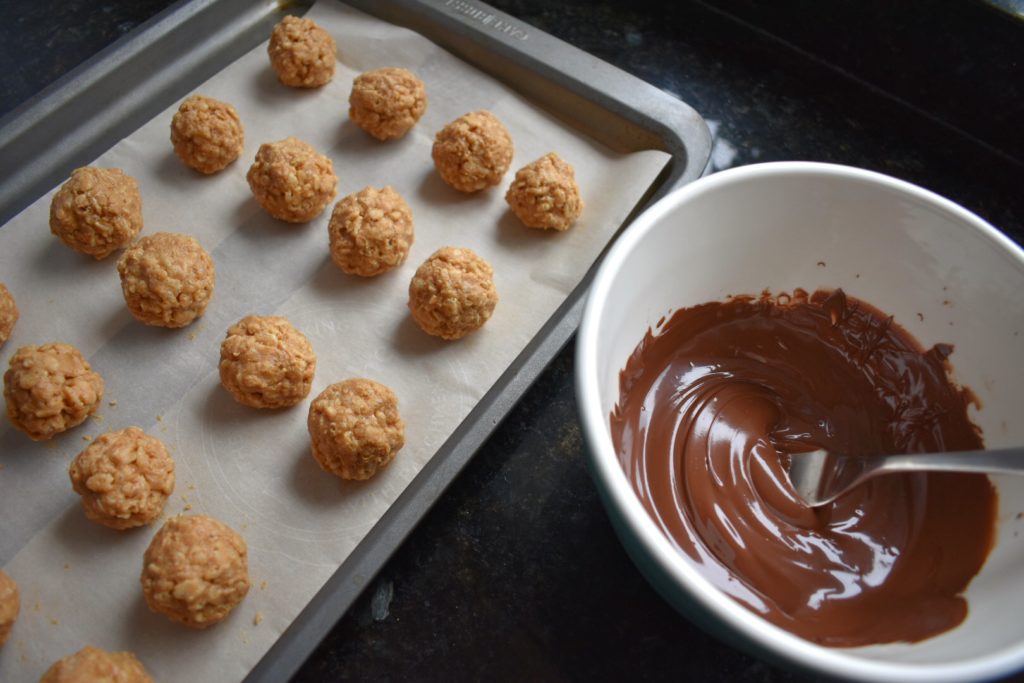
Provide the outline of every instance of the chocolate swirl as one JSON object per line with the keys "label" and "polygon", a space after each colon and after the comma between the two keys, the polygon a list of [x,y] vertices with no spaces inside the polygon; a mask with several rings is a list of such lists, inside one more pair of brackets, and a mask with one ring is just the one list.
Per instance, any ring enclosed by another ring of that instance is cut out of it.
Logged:
{"label": "chocolate swirl", "polygon": [[676,546],[723,591],[774,623],[812,641],[835,647],[921,640],[954,627],[966,617],[967,605],[961,593],[982,565],[993,541],[996,495],[986,476],[972,475],[908,474],[876,478],[824,508],[809,509],[795,496],[786,473],[790,453],[822,447],[857,455],[982,448],[981,434],[966,413],[973,396],[950,382],[945,361],[952,348],[941,344],[926,351],[888,316],[839,292],[807,294],[799,290],[792,296],[738,297],[678,311],[653,334],[650,330],[621,371],[620,399],[611,417],[613,439],[625,470],[647,510]]}

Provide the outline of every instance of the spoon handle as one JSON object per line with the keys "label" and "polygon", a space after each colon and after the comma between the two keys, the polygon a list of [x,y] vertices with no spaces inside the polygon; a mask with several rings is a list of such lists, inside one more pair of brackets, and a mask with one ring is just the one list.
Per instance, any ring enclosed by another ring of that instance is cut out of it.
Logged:
{"label": "spoon handle", "polygon": [[1024,474],[1024,448],[1016,447],[1001,449],[964,451],[938,453],[897,455],[879,457],[877,465],[877,471],[931,471]]}

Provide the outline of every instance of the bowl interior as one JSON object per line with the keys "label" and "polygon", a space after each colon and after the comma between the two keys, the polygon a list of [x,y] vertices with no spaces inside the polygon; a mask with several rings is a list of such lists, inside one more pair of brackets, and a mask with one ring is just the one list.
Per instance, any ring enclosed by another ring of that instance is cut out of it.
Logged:
{"label": "bowl interior", "polygon": [[[581,409],[590,444],[593,470],[613,516],[620,516],[636,542],[684,586],[688,599],[698,597],[721,619],[763,648],[799,657],[801,665],[856,675],[849,667],[864,661],[866,676],[906,674],[908,681],[926,668],[954,675],[995,675],[1024,665],[1024,582],[1018,581],[1024,560],[1024,478],[995,478],[999,500],[997,540],[987,563],[968,588],[969,616],[959,628],[923,642],[843,650],[820,648],[788,635],[730,601],[706,597],[712,586],[685,568],[683,558],[665,550],[667,544],[631,494],[612,447],[607,419],[619,395],[619,372],[646,331],[676,309],[739,294],[840,288],[890,314],[926,347],[939,342],[953,344],[954,379],[976,393],[983,407],[972,414],[990,448],[1024,444],[1024,365],[1020,358],[1024,343],[1024,254],[1006,238],[970,213],[926,191],[878,174],[824,164],[782,163],[746,167],[716,174],[678,190],[640,217],[609,253],[592,288],[580,333],[578,369]],[[885,662],[897,665],[890,670],[876,668]]]}

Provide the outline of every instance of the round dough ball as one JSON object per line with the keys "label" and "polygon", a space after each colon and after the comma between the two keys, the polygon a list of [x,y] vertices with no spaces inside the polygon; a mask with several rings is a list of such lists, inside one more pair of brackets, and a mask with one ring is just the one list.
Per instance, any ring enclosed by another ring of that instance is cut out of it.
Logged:
{"label": "round dough ball", "polygon": [[239,157],[244,147],[244,130],[240,119],[233,105],[200,95],[192,95],[183,101],[171,121],[171,139],[176,155],[188,166],[206,175],[220,171]]}
{"label": "round dough ball", "polygon": [[245,596],[250,588],[246,543],[236,532],[212,517],[196,515],[175,517],[167,521],[154,537],[145,552],[141,582],[144,597],[151,610],[164,614],[174,621],[196,629],[204,629],[224,619]]}
{"label": "round dough ball", "polygon": [[69,467],[69,475],[73,488],[82,498],[82,503],[86,516],[93,521],[112,528],[121,530],[148,524],[160,515],[167,499],[173,492],[175,483],[175,464],[163,443],[137,427],[130,427],[119,431],[104,433],[78,454]]}
{"label": "round dough ball", "polygon": [[310,406],[308,423],[313,455],[323,470],[349,480],[366,480],[388,465],[405,443],[404,429],[405,425],[399,414],[396,395],[387,387],[370,379],[349,379],[329,386],[314,399]]}
{"label": "round dough ball", "polygon": [[20,599],[17,585],[13,579],[1,569],[0,571],[0,647],[6,642],[20,611]]}
{"label": "round dough ball", "polygon": [[258,203],[274,218],[294,223],[308,222],[320,214],[335,196],[337,181],[331,159],[318,153],[308,144],[294,137],[289,137],[280,141],[261,145],[247,176],[248,183]]}
{"label": "round dough ball", "polygon": [[411,210],[400,194],[388,185],[379,191],[371,186],[345,197],[335,206],[328,226],[331,256],[333,260],[344,272],[367,277],[379,275],[402,264],[406,259],[414,239],[414,230]]}
{"label": "round dough ball", "polygon": [[131,652],[108,652],[88,645],[81,650],[60,660],[51,666],[40,679],[40,683],[154,683],[152,679],[138,659]]}
{"label": "round dough ball", "polygon": [[469,249],[449,247],[444,247],[435,252],[417,269],[410,284],[408,305],[414,319],[425,332],[450,340],[458,339],[482,327],[491,316],[499,298],[493,282],[493,270],[489,263]]}
{"label": "round dough ball", "polygon": [[286,16],[272,31],[268,49],[271,65],[282,83],[292,87],[315,88],[328,83],[334,75],[336,56],[336,43],[328,32],[309,19],[292,16]]}
{"label": "round dough ball", "polygon": [[309,340],[283,317],[249,315],[230,327],[221,346],[219,370],[222,385],[241,404],[256,408],[281,408],[295,405],[309,394],[316,366],[316,357]]}
{"label": "round dough ball", "polygon": [[403,137],[423,115],[427,106],[427,98],[424,83],[411,72],[402,68],[383,68],[363,73],[354,80],[349,99],[349,115],[354,122],[379,141]]}
{"label": "round dough ball", "polygon": [[0,347],[8,340],[19,317],[19,310],[13,297],[8,288],[0,281]]}
{"label": "round dough ball", "polygon": [[514,214],[528,227],[563,231],[568,230],[580,215],[583,205],[573,168],[553,152],[519,169],[506,194],[506,200]]}
{"label": "round dough ball", "polygon": [[435,166],[444,181],[454,189],[464,192],[472,192],[497,185],[510,166],[513,154],[513,144],[508,131],[498,118],[488,111],[478,111],[464,115],[445,126],[436,136],[432,151]]}
{"label": "round dough ball", "polygon": [[51,202],[49,223],[51,232],[73,250],[101,259],[127,246],[143,228],[142,203],[138,185],[134,178],[115,168],[82,167],[73,171],[71,177],[54,195]]}
{"label": "round dough ball", "polygon": [[104,382],[75,347],[62,343],[50,343],[42,346],[27,346],[19,348],[10,359],[9,368],[4,375],[4,392],[8,417],[14,426],[36,441],[49,439],[80,424],[99,407],[104,391]]}
{"label": "round dough ball", "polygon": [[141,238],[125,251],[117,263],[123,293],[128,309],[136,319],[146,324],[170,328],[178,328],[188,325],[205,312],[213,293],[216,278],[213,259],[191,235],[161,232]]}

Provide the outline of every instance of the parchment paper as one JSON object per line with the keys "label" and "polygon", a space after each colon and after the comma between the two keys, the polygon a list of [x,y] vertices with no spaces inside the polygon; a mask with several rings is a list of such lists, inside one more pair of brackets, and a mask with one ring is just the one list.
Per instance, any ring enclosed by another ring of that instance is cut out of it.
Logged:
{"label": "parchment paper", "polygon": [[[182,330],[153,329],[135,321],[125,308],[113,257],[98,262],[67,249],[47,229],[51,191],[0,230],[0,278],[11,290],[23,312],[11,338],[0,350],[3,369],[18,346],[64,340],[78,347],[106,381],[106,394],[98,416],[47,443],[33,443],[3,419],[0,428],[0,562],[21,587],[22,609],[10,641],[0,651],[0,681],[36,680],[52,662],[89,644],[111,650],[133,650],[158,681],[233,681],[244,677],[571,291],[667,161],[663,152],[613,153],[421,37],[332,2],[321,2],[308,15],[330,31],[339,45],[338,70],[331,84],[308,92],[279,85],[261,45],[194,91],[234,103],[247,130],[242,159],[213,177],[193,173],[173,155],[168,128],[177,103],[96,160],[96,165],[120,167],[139,180],[146,231],[191,232],[213,256],[218,274],[215,295],[203,319]],[[228,620],[206,631],[191,631],[147,610],[138,583],[143,554],[157,526],[118,533],[87,521],[67,478],[67,465],[92,436],[135,424],[166,442],[177,462],[177,487],[164,516],[188,512],[214,515],[241,533],[248,543],[253,589]],[[273,220],[253,201],[244,176],[259,144],[296,134],[333,159],[339,182],[337,200],[368,185],[392,184],[413,208],[416,238],[409,260],[397,270],[370,280],[344,274],[329,260],[326,226],[331,207],[309,224],[295,226]],[[407,443],[391,465],[367,483],[344,483],[319,469],[311,456],[305,422],[309,400],[330,383],[354,376],[371,377],[394,388],[407,426]],[[267,412],[239,406],[218,384],[219,345],[228,326],[246,314],[283,314],[308,336],[319,358],[311,397],[293,409]],[[468,246],[493,263],[500,302],[484,329],[455,343],[428,337],[412,321],[406,309],[408,283],[417,265],[441,245]],[[501,186],[473,195],[460,194],[442,183],[431,165],[430,150],[434,133],[455,117],[477,109],[490,109],[508,126],[516,146],[512,169]],[[553,150],[574,165],[586,205],[580,222],[564,235],[525,229],[508,211],[502,197],[515,169]],[[417,127],[403,140],[380,144],[347,120],[347,99],[353,78],[366,69],[403,65],[426,82],[430,106]]]}

